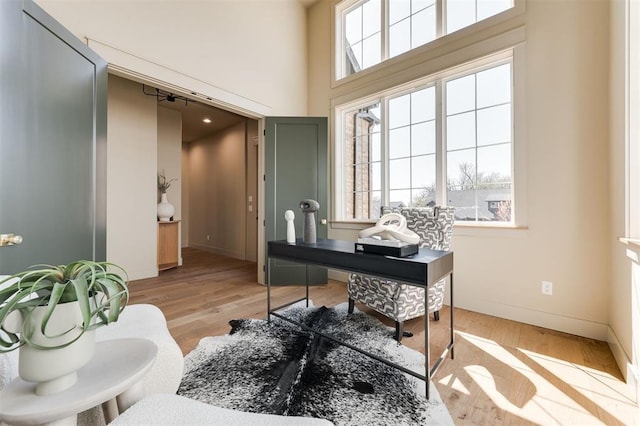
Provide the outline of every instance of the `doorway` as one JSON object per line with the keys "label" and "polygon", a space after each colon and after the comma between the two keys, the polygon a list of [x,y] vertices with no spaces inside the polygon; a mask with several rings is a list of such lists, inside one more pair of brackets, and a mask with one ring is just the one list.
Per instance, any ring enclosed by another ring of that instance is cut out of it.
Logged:
{"label": "doorway", "polygon": [[[166,153],[161,146],[165,127],[177,117],[180,127],[181,149],[179,163],[179,180],[181,211],[181,246],[193,248],[238,259],[256,262],[258,255],[257,215],[258,183],[258,121],[254,119],[163,90],[143,85],[143,94],[156,97],[158,112],[158,171],[163,170],[167,165],[176,164],[175,153]],[[166,178],[178,178],[173,175]]]}

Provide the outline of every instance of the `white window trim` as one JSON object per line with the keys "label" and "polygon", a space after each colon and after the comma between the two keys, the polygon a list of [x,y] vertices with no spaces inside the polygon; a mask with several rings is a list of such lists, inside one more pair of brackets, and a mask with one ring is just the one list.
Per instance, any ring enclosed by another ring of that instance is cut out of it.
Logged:
{"label": "white window trim", "polygon": [[628,10],[627,14],[628,18],[626,37],[625,95],[625,183],[625,236],[631,239],[640,240],[640,126],[637,118],[640,114],[640,55],[640,5],[636,2],[632,1],[627,3]]}
{"label": "white window trim", "polygon": [[[344,37],[342,25],[342,14],[360,0],[343,0],[337,1],[332,10],[332,33],[335,38],[332,44],[331,65],[332,72],[331,87],[337,88],[379,72],[402,62],[431,53],[437,56],[437,52],[447,49],[447,46],[458,44],[463,40],[476,33],[482,32],[490,28],[499,26],[498,24],[524,14],[526,10],[526,0],[514,0],[514,6],[511,8],[461,29],[450,34],[442,35],[444,28],[441,27],[442,20],[437,20],[438,25],[436,29],[437,39],[396,56],[383,60],[379,63],[353,74],[346,76],[341,76],[344,65]],[[388,44],[388,31],[383,31],[384,38],[384,45]],[[382,16],[382,26],[386,25],[388,13]],[[443,7],[443,0],[436,0],[441,11]]]}
{"label": "white window trim", "polygon": [[[332,105],[334,136],[333,149],[334,153],[333,182],[333,202],[332,223],[345,225],[352,224],[356,227],[364,221],[360,219],[347,219],[343,217],[345,196],[346,192],[344,177],[343,123],[345,113],[363,105],[380,101],[383,105],[382,99],[427,86],[441,80],[480,68],[510,57],[512,65],[512,79],[513,83],[512,100],[512,138],[513,200],[514,220],[508,223],[494,222],[456,221],[456,225],[469,228],[472,234],[476,232],[471,229],[493,228],[516,229],[527,229],[527,203],[526,184],[527,180],[526,161],[526,135],[525,108],[526,64],[524,44],[522,43],[513,47],[471,62],[444,70],[426,77],[416,80],[355,100],[339,105]],[[437,173],[436,185],[441,188],[446,179],[443,168],[443,154],[442,131],[437,133],[436,147],[437,165],[440,169]],[[441,85],[436,84],[436,102],[442,103]],[[438,204],[443,205],[442,195],[445,191],[439,190]],[[442,114],[442,108],[439,104],[436,109]]]}

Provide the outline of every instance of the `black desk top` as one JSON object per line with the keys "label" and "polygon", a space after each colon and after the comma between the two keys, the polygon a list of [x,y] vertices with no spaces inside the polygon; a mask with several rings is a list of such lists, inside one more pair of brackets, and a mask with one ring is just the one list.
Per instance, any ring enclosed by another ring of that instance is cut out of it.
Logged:
{"label": "black desk top", "polygon": [[342,270],[367,274],[422,286],[431,285],[453,271],[453,252],[432,250],[421,247],[418,253],[404,258],[356,252],[354,242],[350,241],[323,239],[318,239],[316,244],[304,244],[301,239],[297,239],[296,244],[288,244],[286,240],[268,241],[268,247],[267,256]]}

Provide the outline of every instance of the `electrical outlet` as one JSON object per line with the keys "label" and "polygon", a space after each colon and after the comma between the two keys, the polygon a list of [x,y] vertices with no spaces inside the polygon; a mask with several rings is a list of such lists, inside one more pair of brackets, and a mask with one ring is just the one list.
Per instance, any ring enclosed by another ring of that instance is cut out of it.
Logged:
{"label": "electrical outlet", "polygon": [[208,233],[206,236],[206,240],[209,241],[210,240],[210,236]]}
{"label": "electrical outlet", "polygon": [[552,295],[553,293],[553,283],[550,281],[542,281],[541,290],[543,295]]}

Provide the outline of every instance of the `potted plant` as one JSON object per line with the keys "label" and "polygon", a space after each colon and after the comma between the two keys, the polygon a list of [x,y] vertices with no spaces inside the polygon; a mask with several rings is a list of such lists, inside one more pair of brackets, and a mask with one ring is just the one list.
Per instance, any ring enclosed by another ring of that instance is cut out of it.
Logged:
{"label": "potted plant", "polygon": [[64,265],[37,265],[0,281],[0,352],[7,352],[19,348],[19,374],[24,380],[38,383],[36,387],[36,394],[49,394],[68,388],[77,380],[76,371],[92,358],[95,344],[94,329],[116,321],[128,302],[127,276],[123,268],[112,263],[81,260]]}

